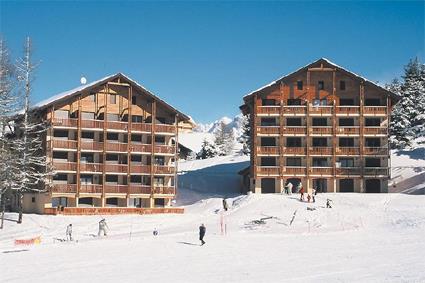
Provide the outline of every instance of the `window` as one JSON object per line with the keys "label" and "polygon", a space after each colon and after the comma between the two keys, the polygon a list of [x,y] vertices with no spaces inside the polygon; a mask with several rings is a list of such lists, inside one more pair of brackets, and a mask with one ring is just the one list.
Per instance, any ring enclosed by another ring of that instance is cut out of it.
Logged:
{"label": "window", "polygon": [[272,157],[262,157],[261,160],[261,166],[276,166],[276,158]]}
{"label": "window", "polygon": [[131,162],[138,162],[138,163],[142,162],[142,156],[140,155],[131,155]]}
{"label": "window", "polygon": [[261,140],[261,146],[276,146],[276,139],[272,137],[262,137]]}
{"label": "window", "polygon": [[118,161],[118,154],[106,154],[106,161]]}
{"label": "window", "polygon": [[340,90],[345,90],[346,89],[346,85],[345,81],[341,80],[340,83]]}
{"label": "window", "polygon": [[35,197],[32,197],[31,199],[32,203],[35,203]]}
{"label": "window", "polygon": [[165,164],[165,157],[163,156],[155,156],[155,165],[157,165],[164,166]]}
{"label": "window", "polygon": [[366,138],[365,141],[365,146],[368,147],[379,147],[381,146],[380,139],[381,138]]}
{"label": "window", "polygon": [[342,147],[354,147],[354,138],[339,138],[339,146]]}
{"label": "window", "polygon": [[155,144],[159,144],[164,145],[165,143],[165,136],[155,136]]}
{"label": "window", "polygon": [[112,104],[116,104],[117,96],[114,94],[110,94],[110,103]]}
{"label": "window", "polygon": [[313,165],[311,166],[316,167],[327,167],[328,165],[327,159],[325,158],[313,158]]}
{"label": "window", "polygon": [[80,177],[80,183],[83,184],[92,184],[93,182],[92,183],[93,176],[91,175],[81,174]]}
{"label": "window", "polygon": [[66,110],[56,110],[54,113],[54,117],[56,118],[60,118],[64,119],[69,118],[69,112]]}
{"label": "window", "polygon": [[130,183],[139,183],[139,185],[142,181],[142,176],[138,175],[131,175],[130,178]]}
{"label": "window", "polygon": [[94,139],[94,132],[82,131],[81,133],[81,137],[84,139]]}
{"label": "window", "polygon": [[301,147],[301,138],[295,137],[288,137],[287,140],[287,147]]}
{"label": "window", "polygon": [[302,122],[301,118],[287,118],[286,123],[287,126],[301,126],[302,124]]}
{"label": "window", "polygon": [[379,127],[381,123],[380,118],[365,118],[365,126],[368,127]]}
{"label": "window", "polygon": [[116,175],[106,175],[106,182],[109,183],[118,183],[118,176]]}
{"label": "window", "polygon": [[274,118],[261,118],[261,126],[277,126],[276,119]]}
{"label": "window", "polygon": [[68,153],[66,152],[58,151],[54,151],[53,154],[53,159],[63,159],[67,160],[68,158]]}
{"label": "window", "polygon": [[132,96],[132,104],[135,105],[137,104],[137,96]]}
{"label": "window", "polygon": [[286,160],[286,166],[299,166],[297,167],[301,166],[301,158],[297,158],[289,157]]}
{"label": "window", "polygon": [[107,133],[107,140],[114,141],[118,141],[119,137],[118,133]]}
{"label": "window", "polygon": [[67,174],[56,174],[53,176],[53,180],[58,181],[67,181]]}
{"label": "window", "polygon": [[328,104],[326,99],[314,99],[312,103],[314,107],[315,106],[326,106]]}
{"label": "window", "polygon": [[354,104],[354,100],[352,99],[348,99],[344,98],[346,99],[341,98],[339,102],[341,103],[338,103],[342,106],[353,106]]}
{"label": "window", "polygon": [[372,99],[365,99],[365,106],[379,106],[381,105],[380,100],[379,98],[374,98]]}
{"label": "window", "polygon": [[87,96],[87,99],[90,101],[95,102],[96,100],[96,93],[89,93],[91,94]]}
{"label": "window", "polygon": [[312,121],[313,126],[327,126],[327,118],[313,118]]}
{"label": "window", "polygon": [[298,82],[297,80],[297,90],[302,90],[303,88],[303,81],[299,80]]}
{"label": "window", "polygon": [[93,154],[89,153],[81,153],[81,157],[80,161],[83,163],[93,163],[94,159]]}
{"label": "window", "polygon": [[313,138],[313,147],[326,147],[327,145],[327,138]]}
{"label": "window", "polygon": [[380,164],[380,159],[378,158],[366,158],[365,161],[365,167],[378,167],[382,166]]}
{"label": "window", "polygon": [[154,182],[154,186],[163,186],[165,184],[164,179],[164,177],[154,177],[153,184]]}
{"label": "window", "polygon": [[134,142],[141,143],[142,141],[142,135],[134,134],[132,134],[131,137],[131,141]]}
{"label": "window", "polygon": [[262,99],[262,105],[265,106],[272,106],[276,105],[276,100],[272,99]]}
{"label": "window", "polygon": [[318,90],[324,90],[324,81],[319,81],[318,84]]}
{"label": "window", "polygon": [[94,120],[95,118],[95,113],[91,112],[82,112],[82,119],[85,120]]}
{"label": "window", "polygon": [[339,160],[341,167],[354,167],[354,159],[352,158],[340,158]]}
{"label": "window", "polygon": [[133,115],[132,116],[132,122],[135,122],[139,123],[143,122],[143,116]]}
{"label": "window", "polygon": [[287,101],[287,105],[301,105],[301,99],[288,99]]}
{"label": "window", "polygon": [[68,131],[64,130],[59,130],[55,129],[54,132],[54,137],[65,138],[67,139],[68,137]]}
{"label": "window", "polygon": [[117,114],[107,114],[107,120],[110,121],[119,121],[120,119],[119,120],[119,115]]}
{"label": "window", "polygon": [[339,121],[339,126],[354,126],[354,119],[352,118],[340,118]]}

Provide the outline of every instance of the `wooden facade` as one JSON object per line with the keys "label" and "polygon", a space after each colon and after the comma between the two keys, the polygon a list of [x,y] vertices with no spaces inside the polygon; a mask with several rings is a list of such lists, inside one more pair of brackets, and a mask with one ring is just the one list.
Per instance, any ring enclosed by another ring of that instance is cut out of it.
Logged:
{"label": "wooden facade", "polygon": [[[67,93],[49,102],[36,107],[36,111],[43,111],[44,116],[51,125],[46,136],[46,156],[54,171],[54,175],[47,184],[49,193],[42,206],[43,211],[56,207],[63,208],[67,211],[85,211],[72,208],[133,208],[148,209],[171,206],[171,200],[176,197],[177,183],[177,159],[178,123],[189,120],[189,117],[178,111],[123,74],[117,74]],[[121,209],[119,213],[131,210]]]}
{"label": "wooden facade", "polygon": [[289,181],[295,186],[300,182],[310,193],[313,188],[323,192],[386,192],[390,169],[388,139],[388,129],[391,106],[399,100],[394,94],[359,76],[325,59],[319,60],[244,97],[244,104],[240,107],[243,113],[250,115],[251,127],[251,168],[249,173],[251,181],[247,190],[258,193],[269,193],[282,192],[284,185]]}

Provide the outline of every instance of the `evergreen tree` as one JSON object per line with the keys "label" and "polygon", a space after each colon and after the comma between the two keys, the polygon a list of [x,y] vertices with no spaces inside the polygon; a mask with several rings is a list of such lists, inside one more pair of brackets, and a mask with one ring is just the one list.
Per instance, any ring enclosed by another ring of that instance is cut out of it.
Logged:
{"label": "evergreen tree", "polygon": [[250,117],[252,117],[248,114],[243,116],[243,121],[242,128],[243,132],[241,136],[239,137],[239,141],[242,145],[242,148],[241,153],[245,155],[247,155],[250,153],[251,147],[251,121]]}
{"label": "evergreen tree", "polygon": [[214,157],[218,155],[217,149],[216,149],[214,145],[210,143],[205,139],[204,138],[200,152],[197,154],[197,158],[200,159],[205,159]]}
{"label": "evergreen tree", "polygon": [[222,156],[231,154],[233,150],[234,146],[234,139],[235,141],[233,130],[232,128],[228,128],[225,123],[221,122],[219,127],[216,130],[214,134],[215,138],[214,142],[218,152],[218,154]]}

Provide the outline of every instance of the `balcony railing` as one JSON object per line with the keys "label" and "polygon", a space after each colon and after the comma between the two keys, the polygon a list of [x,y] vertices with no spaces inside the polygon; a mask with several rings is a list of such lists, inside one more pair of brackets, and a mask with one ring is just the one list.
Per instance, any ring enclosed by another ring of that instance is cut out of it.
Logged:
{"label": "balcony railing", "polygon": [[155,127],[155,132],[164,133],[175,133],[176,129],[177,128],[173,125],[163,124],[156,124]]}
{"label": "balcony railing", "polygon": [[384,147],[364,147],[364,151],[363,151],[365,155],[388,155],[388,148]]}
{"label": "balcony railing", "polygon": [[319,175],[332,175],[332,172],[333,168],[331,167],[310,167],[309,170],[310,170],[310,174]]}
{"label": "balcony railing", "polygon": [[77,185],[75,184],[53,184],[51,190],[52,193],[76,193],[77,191]]}
{"label": "balcony railing", "polygon": [[132,131],[145,132],[151,132],[152,130],[152,124],[142,123],[133,122],[131,123]]}
{"label": "balcony railing", "polygon": [[127,194],[128,190],[128,186],[127,185],[111,184],[105,184],[104,191],[106,193],[126,194]]}
{"label": "balcony railing", "polygon": [[174,174],[175,172],[175,167],[173,166],[169,166],[155,165],[154,168],[154,173],[157,174]]}
{"label": "balcony railing", "polygon": [[127,173],[128,164],[106,164],[104,165],[105,169],[105,172],[122,173]]}
{"label": "balcony railing", "polygon": [[336,114],[353,115],[359,115],[360,111],[360,107],[358,106],[337,106],[336,109]]}
{"label": "balcony railing", "polygon": [[257,166],[257,174],[268,175],[279,175],[279,167],[277,166]]}
{"label": "balcony railing", "polygon": [[275,154],[273,155],[279,154],[279,147],[277,146],[260,146],[258,147],[257,148],[257,153],[260,154]]}
{"label": "balcony railing", "polygon": [[98,184],[82,184],[81,183],[79,192],[82,193],[94,193],[98,194],[102,193],[102,185]]}
{"label": "balcony railing", "polygon": [[117,130],[126,131],[128,130],[129,124],[128,122],[112,121],[107,121],[107,128],[109,129],[113,129]]}
{"label": "balcony railing", "polygon": [[71,149],[76,149],[77,147],[77,141],[71,140],[65,140],[57,139],[53,139],[51,142],[53,148]]}
{"label": "balcony railing", "polygon": [[359,147],[337,147],[336,150],[336,154],[339,155],[359,155],[360,153]]}
{"label": "balcony railing", "polygon": [[332,147],[310,147],[309,149],[309,153],[313,155],[332,155]]}
{"label": "balcony railing", "polygon": [[303,126],[287,126],[283,128],[283,132],[284,134],[299,135],[304,135],[306,134],[306,130],[307,128]]}
{"label": "balcony railing", "polygon": [[165,194],[174,195],[175,193],[175,188],[170,186],[157,186],[159,187],[154,187],[153,190],[154,194]]}
{"label": "balcony railing", "polygon": [[311,134],[318,135],[331,135],[332,133],[332,127],[322,126],[323,127],[314,126],[309,129]]}
{"label": "balcony railing", "polygon": [[306,167],[299,167],[291,166],[287,166],[283,168],[283,172],[284,174],[295,175],[305,175],[306,173]]}
{"label": "balcony railing", "polygon": [[85,140],[81,140],[80,146],[81,148],[81,150],[100,151],[104,150],[103,149],[103,142],[101,142],[90,140],[92,141]]}
{"label": "balcony railing", "polygon": [[306,113],[306,106],[302,106],[296,105],[298,106],[285,106],[281,109],[283,109],[283,114],[303,115],[307,114]]}
{"label": "balcony railing", "polygon": [[110,141],[106,143],[106,151],[126,152],[127,152],[128,143],[122,143],[110,142]]}
{"label": "balcony railing", "polygon": [[77,127],[78,123],[78,119],[72,118],[53,118],[52,121],[52,125],[58,127]]}
{"label": "balcony railing", "polygon": [[315,115],[328,115],[332,114],[332,112],[333,106],[310,106],[309,110],[310,114]]}
{"label": "balcony railing", "polygon": [[170,154],[174,154],[175,152],[175,146],[159,145],[155,145],[155,153]]}
{"label": "balcony railing", "polygon": [[367,135],[386,135],[387,133],[387,128],[385,127],[365,127],[364,130],[364,134]]}
{"label": "balcony railing", "polygon": [[130,148],[131,151],[134,152],[151,152],[152,146],[149,144],[143,144],[131,143]]}
{"label": "balcony railing", "polygon": [[97,163],[91,163],[81,162],[80,165],[80,171],[87,172],[102,172],[103,170],[103,164]]}
{"label": "balcony railing", "polygon": [[129,193],[132,194],[151,194],[151,186],[147,185],[144,185],[130,184],[129,189]]}
{"label": "balcony railing", "polygon": [[69,162],[66,160],[63,161],[53,160],[53,167],[55,171],[76,171],[77,169],[77,163],[75,162]]}
{"label": "balcony railing", "polygon": [[279,134],[279,126],[258,126],[257,129],[257,133],[260,134]]}
{"label": "balcony railing", "polygon": [[130,173],[142,173],[149,174],[151,166],[149,165],[143,165],[139,163],[134,163],[133,161],[130,165]]}
{"label": "balcony railing", "polygon": [[82,128],[97,129],[103,129],[104,125],[104,121],[102,120],[81,120],[81,126]]}
{"label": "balcony railing", "polygon": [[365,167],[364,170],[364,175],[367,176],[378,176],[383,175],[385,176],[389,174],[389,171],[387,167]]}
{"label": "balcony railing", "polygon": [[358,135],[360,132],[360,128],[358,126],[342,127],[340,126],[336,128],[337,134],[343,134],[354,135]]}
{"label": "balcony railing", "polygon": [[387,107],[385,106],[364,106],[364,114],[367,115],[386,115],[387,113]]}
{"label": "balcony railing", "polygon": [[339,167],[341,168],[336,168],[336,175],[349,175],[347,176],[355,175],[359,175],[360,173],[360,168],[358,167]]}
{"label": "balcony railing", "polygon": [[307,154],[306,153],[306,148],[304,147],[284,147],[283,153],[286,154],[303,155]]}
{"label": "balcony railing", "polygon": [[257,114],[268,114],[266,115],[275,114],[279,114],[280,112],[280,106],[258,106],[257,109]]}

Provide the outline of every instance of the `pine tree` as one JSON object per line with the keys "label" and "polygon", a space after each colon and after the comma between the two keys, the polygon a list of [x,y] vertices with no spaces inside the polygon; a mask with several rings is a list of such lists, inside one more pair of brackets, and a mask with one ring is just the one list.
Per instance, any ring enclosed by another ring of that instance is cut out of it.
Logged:
{"label": "pine tree", "polygon": [[225,123],[221,122],[219,127],[216,130],[214,134],[215,138],[214,142],[220,156],[223,156],[231,154],[233,150],[235,144],[234,143],[235,139],[234,135],[233,130],[232,128],[228,128]]}
{"label": "pine tree", "polygon": [[217,149],[216,149],[214,145],[210,143],[205,139],[204,138],[200,152],[197,154],[197,158],[200,159],[205,159],[214,157],[218,155]]}
{"label": "pine tree", "polygon": [[243,116],[243,121],[242,128],[243,132],[241,136],[239,137],[239,141],[242,145],[242,148],[241,153],[248,156],[251,150],[251,122],[250,115],[248,114]]}

